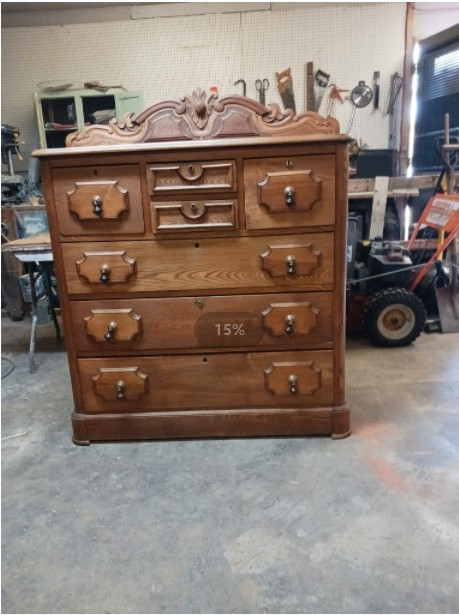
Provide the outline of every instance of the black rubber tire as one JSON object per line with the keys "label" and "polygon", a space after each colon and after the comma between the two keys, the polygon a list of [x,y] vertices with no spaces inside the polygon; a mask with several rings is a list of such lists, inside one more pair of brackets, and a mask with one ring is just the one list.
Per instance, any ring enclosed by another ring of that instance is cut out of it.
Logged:
{"label": "black rubber tire", "polygon": [[[423,303],[419,297],[407,289],[395,287],[381,290],[372,295],[365,305],[362,315],[362,328],[364,333],[374,345],[389,347],[399,347],[409,345],[418,337],[425,327],[426,317],[426,311]],[[394,313],[391,319],[390,306],[394,306]],[[385,329],[385,321],[388,326]],[[388,325],[393,326],[391,330]]]}

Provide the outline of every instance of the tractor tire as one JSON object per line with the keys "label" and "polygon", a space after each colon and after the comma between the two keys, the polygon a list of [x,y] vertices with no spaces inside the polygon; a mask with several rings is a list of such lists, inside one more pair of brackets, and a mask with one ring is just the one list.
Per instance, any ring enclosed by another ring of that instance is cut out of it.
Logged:
{"label": "tractor tire", "polygon": [[418,337],[425,327],[426,317],[426,311],[423,303],[417,295],[403,288],[389,288],[378,291],[367,301],[362,314],[362,328],[364,333],[374,345],[389,347],[399,347],[409,345]]}

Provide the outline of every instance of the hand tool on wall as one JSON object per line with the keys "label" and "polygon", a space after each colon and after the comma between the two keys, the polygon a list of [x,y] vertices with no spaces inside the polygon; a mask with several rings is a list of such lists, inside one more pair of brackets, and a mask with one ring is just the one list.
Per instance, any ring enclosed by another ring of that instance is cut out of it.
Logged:
{"label": "hand tool on wall", "polygon": [[246,83],[244,79],[238,79],[233,85],[235,86],[239,84],[240,83],[242,83],[243,89],[243,96],[246,97]]}
{"label": "hand tool on wall", "polygon": [[330,84],[329,88],[327,104],[326,109],[324,116],[325,117],[329,116],[333,116],[336,101],[339,101],[342,105],[344,102],[344,98],[341,94],[350,90],[341,89],[334,84]]}
{"label": "hand tool on wall", "polygon": [[357,108],[363,108],[367,106],[371,102],[373,95],[371,88],[365,84],[365,81],[359,81],[357,86],[355,86],[351,92],[350,97],[351,102],[353,106],[352,112],[348,128],[346,133],[350,134],[354,120],[355,112]]}
{"label": "hand tool on wall", "polygon": [[376,111],[379,107],[379,94],[380,84],[379,86],[380,72],[376,70],[373,74],[373,91],[374,89],[373,107]]}
{"label": "hand tool on wall", "polygon": [[263,105],[265,105],[265,93],[268,88],[269,90],[269,83],[268,79],[264,78],[262,79],[257,79],[255,82],[255,86],[259,96],[259,102]]}
{"label": "hand tool on wall", "polygon": [[315,76],[315,82],[318,87],[318,95],[315,96],[315,111],[319,110],[325,91],[329,83],[330,75],[326,73],[320,69],[318,69]]}
{"label": "hand tool on wall", "polygon": [[392,115],[394,114],[395,104],[403,84],[403,79],[397,72],[392,75],[391,80],[390,93],[388,105],[387,110],[387,114]]}
{"label": "hand tool on wall", "polygon": [[296,114],[296,109],[294,97],[293,87],[293,83],[291,75],[291,69],[289,68],[284,71],[279,73],[276,72],[277,86],[279,92],[284,105],[285,109],[292,109]]}
{"label": "hand tool on wall", "polygon": [[306,67],[306,91],[305,96],[306,106],[306,110],[311,111],[315,111],[314,90],[314,81],[313,66],[313,62],[307,62]]}

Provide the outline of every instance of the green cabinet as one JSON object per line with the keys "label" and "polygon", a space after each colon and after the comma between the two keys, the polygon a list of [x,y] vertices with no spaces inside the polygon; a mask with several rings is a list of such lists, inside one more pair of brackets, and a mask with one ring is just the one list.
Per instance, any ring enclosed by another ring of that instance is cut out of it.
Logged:
{"label": "green cabinet", "polygon": [[137,112],[143,109],[143,93],[138,91],[127,91],[120,89],[110,89],[105,92],[89,89],[82,90],[62,90],[58,92],[34,92],[34,98],[38,124],[40,147],[47,148],[65,147],[65,140],[68,134],[77,131],[81,131],[87,125],[99,122],[100,116],[99,112],[113,110],[116,118],[121,121],[127,112]]}

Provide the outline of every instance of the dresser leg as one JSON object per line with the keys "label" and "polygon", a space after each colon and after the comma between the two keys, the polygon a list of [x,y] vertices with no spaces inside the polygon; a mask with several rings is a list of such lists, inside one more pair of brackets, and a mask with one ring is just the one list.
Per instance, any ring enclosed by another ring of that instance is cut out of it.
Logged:
{"label": "dresser leg", "polygon": [[350,421],[350,415],[349,408],[347,404],[334,408],[333,415],[333,430],[331,435],[332,439],[342,439],[347,437],[351,434]]}
{"label": "dresser leg", "polygon": [[82,415],[78,415],[75,411],[72,415],[73,436],[72,439],[73,443],[80,446],[87,446],[90,444],[90,440],[88,438],[85,419]]}

